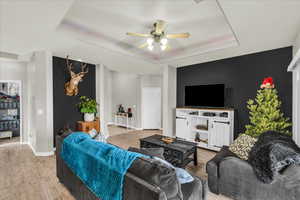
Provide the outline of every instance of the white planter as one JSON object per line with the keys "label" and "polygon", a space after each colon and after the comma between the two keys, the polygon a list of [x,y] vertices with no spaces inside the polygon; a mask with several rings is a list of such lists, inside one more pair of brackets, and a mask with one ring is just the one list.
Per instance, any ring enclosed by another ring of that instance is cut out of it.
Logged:
{"label": "white planter", "polygon": [[84,121],[89,122],[94,121],[95,117],[94,113],[84,113]]}

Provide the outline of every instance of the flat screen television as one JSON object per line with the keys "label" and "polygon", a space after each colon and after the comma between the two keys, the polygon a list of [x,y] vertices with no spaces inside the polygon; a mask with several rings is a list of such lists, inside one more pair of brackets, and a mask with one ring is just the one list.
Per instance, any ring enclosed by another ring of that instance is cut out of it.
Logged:
{"label": "flat screen television", "polygon": [[224,101],[225,101],[224,97],[225,89],[225,85],[223,84],[213,84],[211,85],[203,85],[185,86],[185,106],[192,107],[224,107],[225,105]]}

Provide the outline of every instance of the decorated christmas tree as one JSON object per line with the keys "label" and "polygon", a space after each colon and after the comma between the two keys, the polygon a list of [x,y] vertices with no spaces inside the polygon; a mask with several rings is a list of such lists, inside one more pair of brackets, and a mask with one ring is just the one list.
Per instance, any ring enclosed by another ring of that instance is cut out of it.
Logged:
{"label": "decorated christmas tree", "polygon": [[245,134],[249,135],[253,137],[257,137],[261,134],[267,131],[275,131],[286,134],[290,135],[291,134],[288,129],[291,125],[289,118],[284,117],[284,115],[280,109],[282,103],[279,99],[277,90],[275,88],[272,77],[267,77],[269,78],[265,78],[261,86],[261,89],[258,90],[255,100],[250,99],[247,103],[247,107],[249,110],[250,125],[246,125],[246,129]]}

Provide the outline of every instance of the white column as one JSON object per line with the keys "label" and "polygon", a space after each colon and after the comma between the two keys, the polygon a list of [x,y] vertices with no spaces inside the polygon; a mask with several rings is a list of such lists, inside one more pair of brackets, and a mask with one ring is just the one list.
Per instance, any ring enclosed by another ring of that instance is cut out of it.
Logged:
{"label": "white column", "polygon": [[175,132],[175,125],[176,127],[175,120],[176,98],[176,91],[177,85],[176,87],[177,72],[175,67],[169,66],[165,66],[163,69],[163,120],[163,135],[170,136],[174,136]]}
{"label": "white column", "polygon": [[293,70],[293,138],[295,142],[299,145],[300,145],[300,102],[300,62]]}
{"label": "white column", "polygon": [[99,104],[99,112],[101,131],[103,135],[104,133],[105,137],[109,136],[108,128],[107,126],[110,121],[111,123],[111,100],[112,95],[111,86],[111,72],[106,66],[102,64],[98,64],[97,66],[96,64],[96,99]]}
{"label": "white column", "polygon": [[40,51],[34,53],[31,59],[29,64],[27,73],[28,79],[28,110],[32,109],[31,110],[30,115],[30,125],[29,123],[30,131],[29,135],[30,137],[29,142],[36,156],[45,156],[53,154],[53,76],[52,71],[53,67],[52,58],[52,53],[47,51]]}
{"label": "white column", "polygon": [[293,46],[293,55],[296,56],[296,54],[300,48],[300,33],[298,34]]}
{"label": "white column", "polygon": [[299,37],[299,41],[296,41],[294,47],[293,46],[295,53],[294,51],[294,56],[292,61],[291,62],[288,67],[288,71],[292,72],[293,74],[293,107],[292,111],[293,119],[293,138],[295,142],[299,145],[300,145],[300,103],[299,105],[300,99],[300,49],[298,49],[300,44],[300,39]]}

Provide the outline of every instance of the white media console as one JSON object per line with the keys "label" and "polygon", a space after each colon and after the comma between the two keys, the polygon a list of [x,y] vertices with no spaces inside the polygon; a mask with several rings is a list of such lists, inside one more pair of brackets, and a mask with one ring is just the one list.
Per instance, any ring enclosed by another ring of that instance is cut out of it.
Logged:
{"label": "white media console", "polygon": [[197,143],[199,147],[200,147],[216,151],[219,151],[223,145],[228,145],[233,142],[234,132],[234,109],[213,109],[215,108],[209,109],[181,108],[176,108],[176,137],[187,140],[192,141]]}

